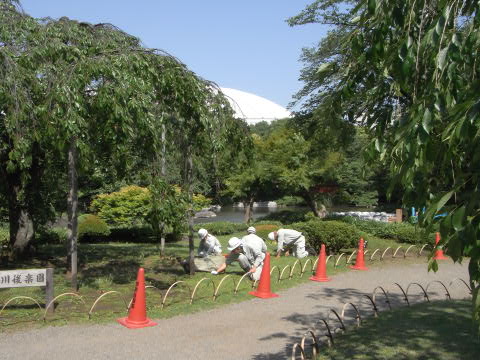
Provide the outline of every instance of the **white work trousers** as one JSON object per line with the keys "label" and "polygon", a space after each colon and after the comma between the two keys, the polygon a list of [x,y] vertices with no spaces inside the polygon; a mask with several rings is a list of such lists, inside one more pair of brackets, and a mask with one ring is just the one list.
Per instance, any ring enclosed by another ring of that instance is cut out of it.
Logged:
{"label": "white work trousers", "polygon": [[295,241],[295,242],[292,246],[292,255],[300,259],[305,257],[308,256],[308,252],[305,249],[305,237],[302,235],[299,239]]}
{"label": "white work trousers", "polygon": [[[249,261],[247,257],[243,254],[239,254],[238,261],[242,269],[247,272],[250,271],[250,270],[252,266]],[[259,265],[254,273],[250,273],[249,275],[250,279],[254,281],[260,279],[261,273],[263,267],[263,263]]]}

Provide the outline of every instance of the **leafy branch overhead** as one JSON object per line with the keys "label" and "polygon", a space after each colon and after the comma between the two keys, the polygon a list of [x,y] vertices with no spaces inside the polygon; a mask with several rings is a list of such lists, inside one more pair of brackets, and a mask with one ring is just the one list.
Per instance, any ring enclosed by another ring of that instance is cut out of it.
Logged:
{"label": "leafy branch overhead", "polygon": [[[319,112],[366,127],[373,138],[365,154],[373,161],[381,159],[389,164],[393,177],[391,188],[398,183],[405,188],[404,204],[427,210],[420,215],[421,224],[431,230],[438,225],[442,236],[442,244],[454,260],[461,261],[465,257],[469,258],[470,281],[473,289],[475,319],[480,322],[480,197],[479,193],[480,145],[480,89],[479,72],[480,2],[471,0],[445,0],[441,1],[413,0],[400,1],[392,0],[326,1],[318,0],[298,16],[290,19],[290,25],[335,20],[334,27],[318,47],[304,51],[306,66],[303,71],[305,86],[296,96],[297,101],[307,97],[304,110]],[[437,264],[433,261],[430,266],[437,270]]]}

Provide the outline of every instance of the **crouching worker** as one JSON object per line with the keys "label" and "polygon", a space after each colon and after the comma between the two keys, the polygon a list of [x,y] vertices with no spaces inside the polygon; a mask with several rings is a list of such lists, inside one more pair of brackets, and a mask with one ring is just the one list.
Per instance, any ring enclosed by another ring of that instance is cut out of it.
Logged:
{"label": "crouching worker", "polygon": [[225,270],[227,266],[232,264],[233,262],[238,261],[242,269],[249,274],[250,279],[255,281],[260,279],[260,277],[265,257],[265,253],[262,246],[263,240],[248,239],[244,242],[238,238],[234,237],[228,241],[228,249],[230,253],[226,259],[226,262],[210,273],[215,275]]}
{"label": "crouching worker", "polygon": [[[202,228],[198,231],[198,235],[200,239],[197,255],[194,257],[194,261],[195,271],[208,272],[215,270],[220,266],[225,263],[225,258],[222,254],[221,244],[217,238],[213,235],[209,234],[207,230]],[[186,273],[190,273],[189,263],[189,259],[184,259],[181,263]]]}
{"label": "crouching worker", "polygon": [[305,249],[305,238],[302,233],[295,230],[289,229],[279,229],[278,231],[272,232],[268,234],[269,239],[273,241],[277,241],[278,245],[277,250],[277,258],[281,256],[282,251],[285,251],[285,255],[288,255],[291,249],[293,255],[300,259],[308,256],[308,252]]}

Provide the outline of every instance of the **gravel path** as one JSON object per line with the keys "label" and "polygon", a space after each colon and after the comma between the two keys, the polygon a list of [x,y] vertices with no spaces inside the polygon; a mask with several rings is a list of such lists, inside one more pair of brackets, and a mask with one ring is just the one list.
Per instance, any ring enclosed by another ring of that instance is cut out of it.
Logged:
{"label": "gravel path", "polygon": [[[254,298],[248,301],[194,314],[159,320],[158,326],[134,330],[130,330],[116,323],[104,325],[50,327],[18,333],[0,335],[0,359],[83,359],[226,359],[284,359],[290,356],[291,346],[321,318],[328,318],[330,307],[340,313],[344,303],[352,302],[359,306],[363,316],[373,314],[364,293],[371,295],[375,287],[381,285],[390,294],[392,305],[400,305],[404,302],[401,290],[393,283],[398,282],[405,290],[410,282],[417,282],[424,287],[433,280],[441,280],[448,288],[453,298],[469,298],[467,288],[459,282],[449,283],[455,278],[469,279],[467,265],[455,264],[449,260],[441,263],[438,273],[427,272],[426,264],[410,264],[399,262],[372,268],[368,271],[349,271],[335,276],[331,282],[325,283],[310,282],[279,293],[280,297],[266,300]],[[434,299],[445,299],[445,293],[440,284],[434,282],[429,289],[429,296]],[[423,294],[416,284],[409,289],[409,299],[412,303],[423,301]],[[386,310],[383,298],[379,293],[376,298],[381,310]],[[353,313],[346,313],[348,327],[353,325]],[[333,318],[330,323],[337,324]]]}

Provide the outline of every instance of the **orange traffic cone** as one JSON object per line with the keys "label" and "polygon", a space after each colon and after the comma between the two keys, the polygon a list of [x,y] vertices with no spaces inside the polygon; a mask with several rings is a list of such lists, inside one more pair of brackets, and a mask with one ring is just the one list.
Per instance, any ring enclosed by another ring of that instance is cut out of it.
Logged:
{"label": "orange traffic cone", "polygon": [[445,257],[442,248],[443,247],[438,245],[438,244],[440,240],[440,233],[438,232],[436,232],[435,248],[437,249],[435,253],[434,260],[445,260],[449,258]]}
{"label": "orange traffic cone", "polygon": [[248,292],[250,294],[257,297],[266,299],[267,298],[279,297],[279,295],[271,292],[270,279],[270,255],[267,251],[263,266],[260,279],[259,284],[256,291]]}
{"label": "orange traffic cone", "polygon": [[128,328],[140,328],[152,326],[158,325],[146,317],[146,302],[145,291],[144,268],[139,268],[137,276],[137,280],[132,303],[131,304],[128,317],[117,319],[118,322]]}
{"label": "orange traffic cone", "polygon": [[315,276],[310,277],[310,280],[320,282],[326,282],[331,281],[331,278],[328,278],[326,272],[326,255],[325,244],[322,244],[317,264],[317,268],[316,271]]}
{"label": "orange traffic cone", "polygon": [[360,270],[367,270],[369,269],[365,266],[364,257],[364,239],[362,238],[360,238],[357,256],[356,258],[356,262],[354,266],[350,266],[351,269]]}

